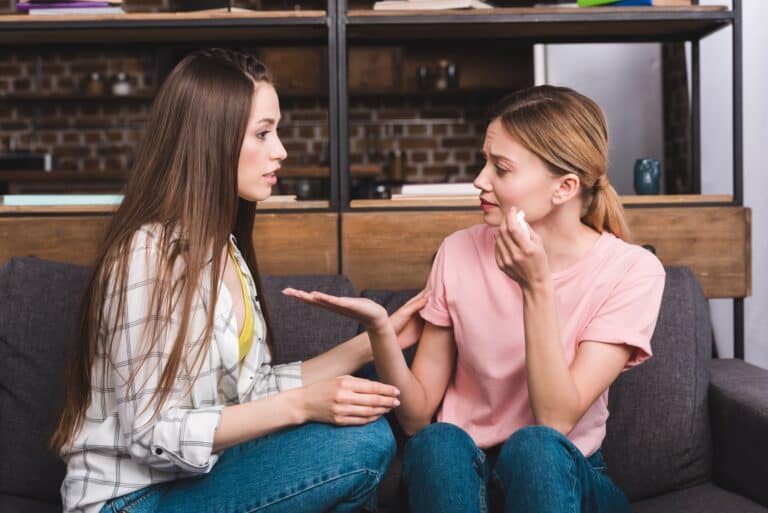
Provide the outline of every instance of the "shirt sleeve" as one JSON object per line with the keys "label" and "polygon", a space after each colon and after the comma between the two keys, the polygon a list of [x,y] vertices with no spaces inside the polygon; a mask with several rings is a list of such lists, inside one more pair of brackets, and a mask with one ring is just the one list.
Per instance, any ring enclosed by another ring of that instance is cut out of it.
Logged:
{"label": "shirt sleeve", "polygon": [[446,295],[446,285],[445,281],[446,271],[446,241],[443,241],[436,254],[428,281],[427,286],[428,291],[426,305],[420,312],[421,317],[428,322],[434,325],[442,327],[448,327],[452,326],[452,321],[450,317]]}
{"label": "shirt sleeve", "polygon": [[[248,392],[248,397],[251,401],[257,399],[303,386],[303,382],[301,370],[301,361],[276,365],[262,364],[254,373],[254,383]],[[244,402],[242,397],[240,402]]]}
{"label": "shirt sleeve", "polygon": [[590,321],[579,338],[579,342],[591,341],[614,344],[626,344],[634,349],[632,354],[623,371],[625,371],[645,361],[652,355],[651,340],[657,322],[665,281],[665,275],[663,267],[653,254],[649,254],[655,262],[641,265],[642,269],[631,269],[615,288]]}
{"label": "shirt sleeve", "polygon": [[[156,275],[158,252],[151,244],[132,247],[125,292],[124,315],[118,322],[111,347],[110,362],[122,444],[126,446],[132,459],[161,471],[201,474],[209,472],[219,457],[212,453],[214,435],[220,421],[223,405],[193,408],[189,399],[184,396],[190,393],[188,380],[178,379],[159,412],[153,395],[159,386],[160,377],[167,364],[174,340],[178,332],[181,314],[180,307],[156,319],[149,310],[151,295],[158,282]],[[147,349],[148,328],[156,321],[167,325],[144,363],[140,364]],[[133,372],[134,380],[128,379]],[[193,310],[193,315],[201,313]]]}

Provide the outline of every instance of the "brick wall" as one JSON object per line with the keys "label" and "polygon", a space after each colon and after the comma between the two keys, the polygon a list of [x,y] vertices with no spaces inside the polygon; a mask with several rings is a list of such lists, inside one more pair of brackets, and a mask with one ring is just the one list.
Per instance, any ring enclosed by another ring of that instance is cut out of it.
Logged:
{"label": "brick wall", "polygon": [[[53,154],[55,170],[87,171],[126,170],[132,162],[134,149],[142,134],[151,100],[141,94],[150,94],[155,87],[154,55],[150,49],[121,50],[96,50],[80,47],[70,50],[34,49],[0,52],[0,134],[0,151],[5,152],[12,147]],[[493,99],[463,94],[450,96],[378,97],[352,98],[350,105],[350,163],[385,163],[391,150],[402,150],[407,179],[415,181],[439,181],[445,179],[469,179],[477,171],[484,130],[483,113]],[[283,120],[281,136],[290,156],[287,165],[307,165],[328,164],[328,127],[327,100],[313,98],[282,98]],[[86,78],[95,71],[108,80],[120,71],[127,72],[133,81],[137,98],[88,97],[81,92]]]}

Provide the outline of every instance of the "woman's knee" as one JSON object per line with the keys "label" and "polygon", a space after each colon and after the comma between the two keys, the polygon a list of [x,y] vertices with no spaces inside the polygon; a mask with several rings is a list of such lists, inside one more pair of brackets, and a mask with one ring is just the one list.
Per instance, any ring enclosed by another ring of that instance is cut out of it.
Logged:
{"label": "woman's knee", "polygon": [[468,434],[459,427],[448,423],[434,423],[427,426],[415,434],[406,444],[404,458],[404,475],[421,467],[435,470],[439,465],[458,466],[475,464],[477,459],[482,459],[482,453]]}
{"label": "woman's knee", "polygon": [[575,470],[574,456],[573,451],[578,449],[561,433],[551,428],[544,426],[528,426],[517,431],[506,440],[499,453],[494,472],[501,481],[514,481],[519,483],[527,479],[538,480],[548,476],[552,478]]}
{"label": "woman's knee", "polygon": [[396,447],[395,438],[387,421],[382,417],[371,423],[360,426],[338,428],[336,431],[338,435],[343,437],[343,442],[355,459],[357,464],[369,470],[377,473],[381,476],[385,473],[395,453]]}

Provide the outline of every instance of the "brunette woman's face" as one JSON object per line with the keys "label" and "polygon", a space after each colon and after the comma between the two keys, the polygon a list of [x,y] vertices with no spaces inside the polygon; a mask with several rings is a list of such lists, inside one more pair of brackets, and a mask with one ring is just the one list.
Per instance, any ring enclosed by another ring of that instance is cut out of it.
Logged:
{"label": "brunette woman's face", "polygon": [[486,162],[473,184],[480,190],[481,207],[484,213],[484,222],[490,225],[499,226],[504,216],[514,207],[518,210],[524,210],[529,224],[546,216],[552,207],[551,198],[559,182],[549,170],[545,162],[511,137],[503,127],[500,119],[496,119],[488,125],[483,150]]}
{"label": "brunette woman's face", "polygon": [[255,88],[251,111],[239,158],[237,179],[239,196],[249,201],[263,201],[271,195],[273,186],[277,184],[277,173],[280,169],[281,163],[287,156],[286,151],[278,137],[277,130],[281,116],[278,96],[273,86],[266,83],[259,83]]}

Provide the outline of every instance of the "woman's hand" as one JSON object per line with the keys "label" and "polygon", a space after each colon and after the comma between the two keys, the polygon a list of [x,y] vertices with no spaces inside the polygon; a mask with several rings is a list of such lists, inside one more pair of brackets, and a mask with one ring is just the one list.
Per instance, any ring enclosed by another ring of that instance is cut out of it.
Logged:
{"label": "woman's hand", "polygon": [[284,295],[296,298],[303,302],[321,307],[328,310],[354,319],[361,323],[368,330],[379,330],[385,328],[389,322],[389,317],[385,308],[370,299],[358,297],[339,297],[316,291],[308,292],[292,288],[287,288],[282,291]]}
{"label": "woman's hand", "polygon": [[530,238],[528,238],[519,225],[516,218],[517,210],[513,207],[503,218],[502,223],[498,230],[495,242],[495,256],[498,267],[524,289],[532,289],[547,283],[552,278],[549,271],[548,260],[541,238],[530,228]]}
{"label": "woman's hand", "polygon": [[409,300],[390,316],[390,321],[397,335],[399,345],[403,349],[409,347],[418,341],[421,335],[425,323],[418,313],[426,306],[427,289],[424,289]]}
{"label": "woman's hand", "polygon": [[363,425],[374,421],[400,404],[397,398],[400,392],[396,387],[377,382],[351,376],[340,376],[315,383],[298,389],[301,393],[303,417],[304,422],[310,421],[341,425]]}

